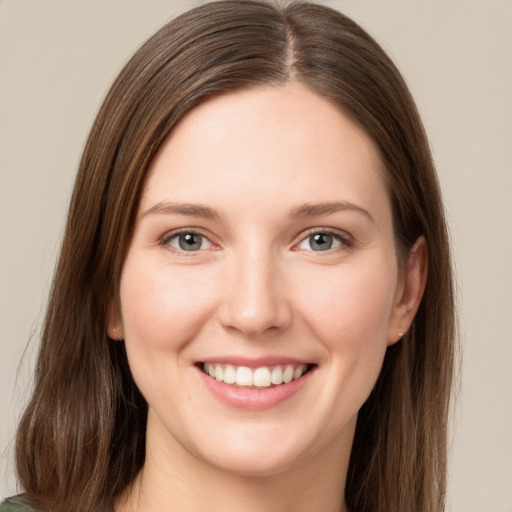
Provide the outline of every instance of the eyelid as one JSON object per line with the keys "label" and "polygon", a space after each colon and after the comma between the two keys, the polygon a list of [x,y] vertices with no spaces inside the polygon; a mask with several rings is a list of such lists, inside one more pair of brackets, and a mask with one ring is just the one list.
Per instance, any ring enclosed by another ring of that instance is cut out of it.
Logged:
{"label": "eyelid", "polygon": [[[172,230],[167,232],[160,238],[158,243],[163,246],[167,247],[172,250],[176,253],[181,255],[190,256],[196,253],[202,252],[208,250],[214,250],[218,249],[218,245],[213,241],[209,235],[205,234],[204,230],[200,228],[192,227],[185,227]],[[177,248],[170,245],[169,241],[179,236],[181,234],[193,234],[198,235],[207,240],[211,247],[204,249],[200,249],[196,251],[189,251],[181,250]]]}
{"label": "eyelid", "polygon": [[345,231],[337,229],[324,227],[315,227],[307,230],[301,233],[297,242],[293,244],[292,250],[302,250],[298,248],[298,246],[312,236],[316,234],[326,234],[334,237],[341,243],[340,247],[324,250],[326,251],[318,251],[308,250],[322,256],[322,253],[327,254],[345,249],[350,249],[353,247],[355,240],[350,234]]}

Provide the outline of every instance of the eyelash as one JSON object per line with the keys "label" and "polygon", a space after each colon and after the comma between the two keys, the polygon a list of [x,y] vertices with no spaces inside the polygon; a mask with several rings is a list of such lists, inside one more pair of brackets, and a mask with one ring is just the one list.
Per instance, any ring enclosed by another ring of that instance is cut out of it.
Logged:
{"label": "eyelash", "polygon": [[353,248],[354,244],[354,239],[347,234],[343,234],[337,231],[332,230],[327,228],[315,228],[303,234],[299,243],[294,245],[295,248],[310,239],[316,235],[326,235],[331,237],[335,240],[339,242],[339,246],[334,248],[330,248],[326,250],[315,251],[311,249],[309,250],[312,252],[319,255],[322,255],[322,253],[329,254],[336,252]]}
{"label": "eyelash", "polygon": [[[293,250],[299,250],[297,247],[311,238],[316,235],[326,235],[331,237],[339,243],[339,247],[316,251],[309,249],[312,253],[324,253],[331,254],[340,250],[353,248],[354,244],[354,240],[348,235],[329,229],[315,228],[301,235],[301,238],[299,242],[294,244]],[[203,240],[205,240],[215,248],[216,246],[208,237],[200,231],[195,229],[182,229],[164,235],[159,242],[160,245],[169,247],[176,253],[180,255],[187,256],[205,250],[203,249],[188,251],[170,246],[169,242],[172,240],[177,238],[182,235],[194,235],[199,237]]]}
{"label": "eyelash", "polygon": [[159,242],[161,246],[166,246],[172,250],[177,254],[184,256],[188,256],[193,254],[197,252],[200,252],[205,249],[200,249],[196,251],[188,251],[181,249],[181,250],[170,245],[170,241],[174,239],[178,239],[182,235],[194,235],[199,237],[203,240],[205,240],[214,247],[216,247],[214,243],[204,234],[200,231],[196,229],[190,228],[186,228],[176,231],[170,232],[163,236]]}

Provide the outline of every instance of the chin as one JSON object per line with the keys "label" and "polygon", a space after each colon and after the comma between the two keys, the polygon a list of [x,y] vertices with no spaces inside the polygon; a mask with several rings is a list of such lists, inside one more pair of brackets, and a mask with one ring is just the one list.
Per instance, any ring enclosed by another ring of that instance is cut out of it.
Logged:
{"label": "chin", "polygon": [[257,477],[261,478],[281,474],[304,465],[313,466],[315,458],[325,451],[334,448],[333,439],[323,435],[314,435],[306,430],[291,432],[286,428],[276,425],[259,425],[252,423],[232,430],[226,435],[212,436],[209,442],[204,444],[195,451],[196,457],[206,462],[211,466],[230,474],[234,474],[244,477]]}
{"label": "chin", "polygon": [[233,453],[215,454],[207,455],[207,461],[215,468],[224,472],[246,478],[263,478],[277,475],[283,473],[292,468],[299,463],[300,459],[296,454],[288,454],[264,453],[260,450],[253,453],[248,453],[246,449],[244,453]]}

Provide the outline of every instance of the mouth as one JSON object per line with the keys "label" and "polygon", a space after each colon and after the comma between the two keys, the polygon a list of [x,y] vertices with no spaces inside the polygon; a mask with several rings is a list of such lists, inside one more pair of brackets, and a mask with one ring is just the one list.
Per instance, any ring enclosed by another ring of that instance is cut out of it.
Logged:
{"label": "mouth", "polygon": [[238,366],[231,364],[202,362],[197,364],[200,370],[209,377],[218,381],[236,388],[255,389],[261,390],[267,388],[274,388],[289,384],[302,378],[317,366],[314,364],[294,364],[292,363],[268,366],[261,366],[254,368],[247,366]]}

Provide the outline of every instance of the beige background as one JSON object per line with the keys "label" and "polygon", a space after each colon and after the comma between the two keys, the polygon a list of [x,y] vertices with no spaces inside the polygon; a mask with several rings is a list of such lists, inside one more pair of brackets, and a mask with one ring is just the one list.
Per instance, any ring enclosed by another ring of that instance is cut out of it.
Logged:
{"label": "beige background", "polygon": [[[328,3],[354,17],[377,38],[396,60],[415,95],[432,143],[445,196],[457,262],[464,361],[461,370],[461,387],[456,410],[449,500],[451,512],[512,512],[512,85],[512,0],[431,0],[422,2],[410,0],[333,0]],[[42,315],[76,166],[92,119],[108,87],[124,62],[141,42],[178,11],[202,2],[162,0],[0,0],[0,495],[12,494],[16,489],[12,469],[12,439],[16,420],[26,397]],[[32,341],[17,373],[18,364],[30,337]]]}

